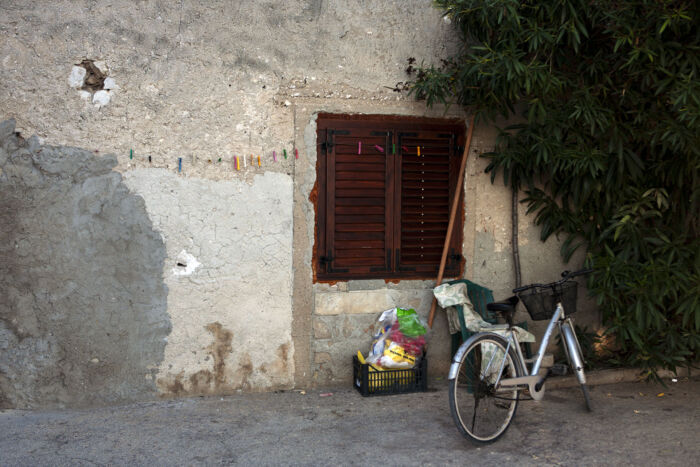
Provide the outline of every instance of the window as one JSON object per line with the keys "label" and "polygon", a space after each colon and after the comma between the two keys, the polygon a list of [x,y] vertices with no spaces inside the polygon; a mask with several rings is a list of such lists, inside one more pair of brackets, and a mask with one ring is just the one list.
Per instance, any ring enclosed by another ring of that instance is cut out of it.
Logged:
{"label": "window", "polygon": [[[400,117],[320,114],[317,123],[318,160],[317,171],[318,187],[316,237],[314,263],[317,280],[433,278],[437,275],[448,225],[452,196],[455,191],[464,142],[465,125],[455,120],[424,119]],[[445,270],[446,278],[461,274],[462,212],[460,199]]]}

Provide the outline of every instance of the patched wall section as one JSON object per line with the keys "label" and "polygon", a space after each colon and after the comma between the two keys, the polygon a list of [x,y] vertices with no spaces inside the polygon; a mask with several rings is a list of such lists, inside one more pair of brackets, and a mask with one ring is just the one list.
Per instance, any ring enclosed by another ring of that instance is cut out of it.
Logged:
{"label": "patched wall section", "polygon": [[128,190],[120,174],[112,170],[116,163],[114,157],[103,157],[81,149],[40,145],[35,137],[26,141],[14,133],[14,121],[4,121],[0,128],[0,298],[0,407],[25,407],[104,404],[151,398],[156,395],[155,375],[163,358],[166,338],[171,328],[167,311],[167,290],[161,275],[166,254],[164,243],[153,227],[141,198]]}
{"label": "patched wall section", "polygon": [[269,172],[252,177],[249,182],[243,180],[213,181],[187,178],[162,169],[136,169],[125,174],[127,185],[146,200],[146,207],[156,229],[163,233],[167,255],[163,272],[168,289],[169,312],[173,325],[158,378],[158,389],[165,395],[227,393],[237,389],[249,390],[291,387],[294,381],[294,346],[291,335],[292,314],[291,310],[292,212],[292,178],[285,174]]}

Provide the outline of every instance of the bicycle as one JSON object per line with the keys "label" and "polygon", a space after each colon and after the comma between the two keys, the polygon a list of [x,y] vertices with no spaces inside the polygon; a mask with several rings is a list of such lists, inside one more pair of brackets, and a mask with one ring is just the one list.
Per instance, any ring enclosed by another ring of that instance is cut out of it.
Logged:
{"label": "bicycle", "polygon": [[[544,371],[541,367],[549,340],[556,326],[559,330],[569,365],[576,375],[582,389],[587,410],[593,411],[584,373],[584,363],[580,346],[571,321],[564,311],[575,312],[577,283],[569,279],[591,272],[591,270],[582,270],[574,272],[564,271],[561,279],[548,284],[533,284],[513,289],[515,295],[503,301],[487,304],[487,309],[501,314],[508,326],[503,335],[488,331],[476,333],[464,342],[455,354],[449,372],[449,396],[451,413],[457,426],[464,436],[477,443],[492,443],[505,433],[515,415],[521,394],[527,391],[532,400],[539,401],[544,397],[545,382],[550,375],[566,375],[566,365],[556,365]],[[525,359],[513,323],[513,317],[517,303],[522,300],[532,320],[550,320],[537,353],[532,359]],[[528,362],[533,364],[528,372]]]}

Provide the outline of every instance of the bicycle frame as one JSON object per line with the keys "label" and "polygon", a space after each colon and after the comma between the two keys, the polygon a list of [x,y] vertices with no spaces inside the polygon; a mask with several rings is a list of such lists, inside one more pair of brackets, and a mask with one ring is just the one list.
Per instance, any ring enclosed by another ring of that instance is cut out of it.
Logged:
{"label": "bicycle frame", "polygon": [[[501,379],[506,360],[504,357],[500,365],[495,382],[495,386],[500,389],[505,390],[527,386],[533,399],[539,401],[544,397],[544,387],[541,383],[545,376],[540,374],[541,367],[547,347],[555,326],[560,326],[565,320],[565,315],[562,303],[558,302],[554,313],[549,322],[535,357],[525,360],[515,331],[511,328],[506,336],[507,346],[504,355],[507,355],[511,347],[514,347],[517,356],[525,372],[524,376],[513,378]],[[467,341],[460,348],[455,355],[449,373],[448,379],[457,378],[458,364],[469,346]],[[493,355],[487,364],[484,374],[488,374],[494,359]],[[527,363],[535,361],[529,370]],[[477,333],[476,336],[482,333]]]}

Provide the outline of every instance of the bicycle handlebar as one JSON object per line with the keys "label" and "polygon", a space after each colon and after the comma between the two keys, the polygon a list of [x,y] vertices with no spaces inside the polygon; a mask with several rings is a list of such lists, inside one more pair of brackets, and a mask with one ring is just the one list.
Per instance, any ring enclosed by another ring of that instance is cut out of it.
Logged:
{"label": "bicycle handlebar", "polygon": [[591,268],[587,269],[583,269],[578,271],[573,272],[567,271],[569,270],[562,272],[561,276],[564,278],[570,278],[591,273],[594,270]]}
{"label": "bicycle handlebar", "polygon": [[582,269],[574,272],[566,271],[562,272],[562,279],[557,281],[546,284],[535,283],[513,289],[512,292],[517,293],[533,288],[538,287],[546,288],[547,287],[552,287],[560,284],[574,277],[582,275],[588,274],[594,270],[592,269]]}

